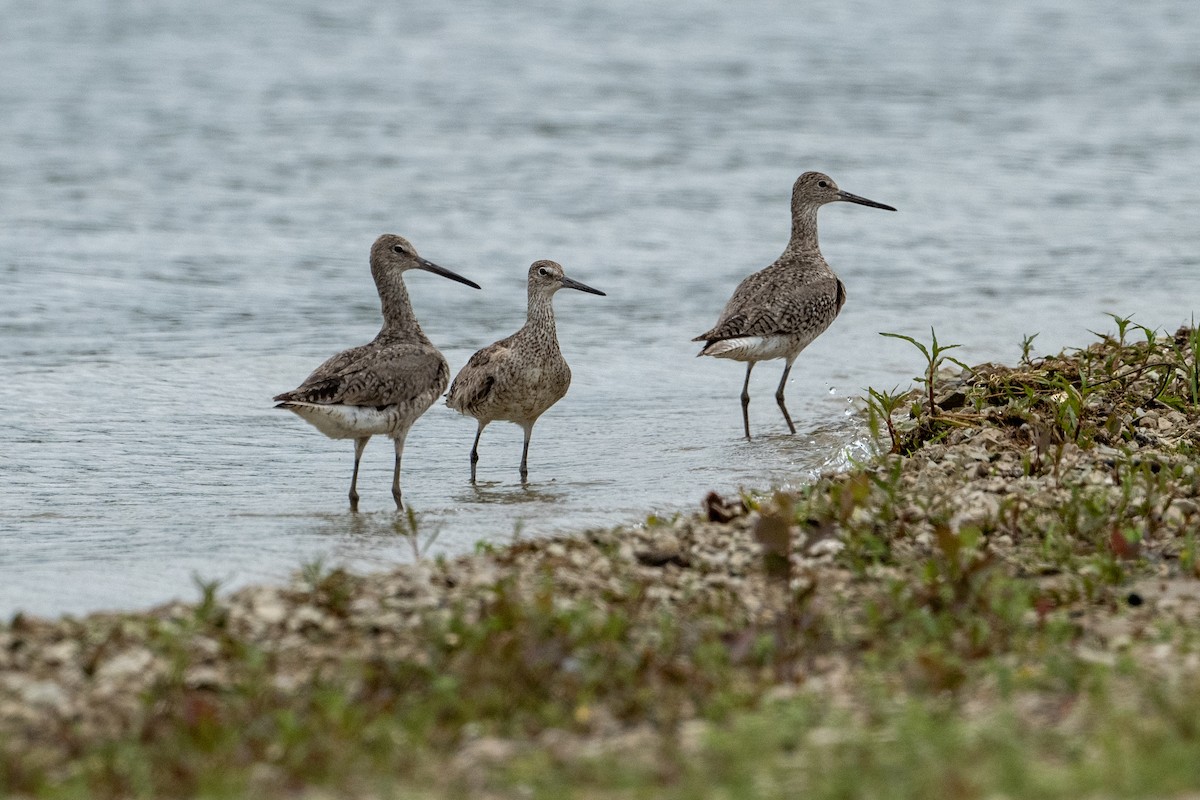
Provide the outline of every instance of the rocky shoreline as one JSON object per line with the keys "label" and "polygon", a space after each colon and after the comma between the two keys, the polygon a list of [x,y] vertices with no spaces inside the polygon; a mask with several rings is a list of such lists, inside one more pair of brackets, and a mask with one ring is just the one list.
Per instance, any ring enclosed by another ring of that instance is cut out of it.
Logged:
{"label": "rocky shoreline", "polygon": [[[635,527],[523,542],[365,577],[311,566],[285,587],[255,587],[140,612],[57,619],[18,616],[0,628],[0,794],[63,796],[86,786],[91,796],[225,795],[280,796],[318,787],[362,788],[373,774],[430,792],[508,791],[514,764],[549,758],[557,771],[596,758],[641,763],[658,785],[672,786],[730,716],[807,695],[854,717],[868,691],[953,704],[966,717],[1000,704],[1039,724],[1064,725],[1065,679],[1047,665],[1060,657],[1072,676],[1124,664],[1137,673],[1200,686],[1200,474],[1196,330],[1156,335],[1118,320],[1120,332],[1083,349],[1009,367],[981,365],[950,374],[937,347],[928,348],[925,385],[901,396],[874,392],[870,411],[889,454],[794,493],[707,500],[699,514]],[[1013,685],[997,691],[998,674]]]}

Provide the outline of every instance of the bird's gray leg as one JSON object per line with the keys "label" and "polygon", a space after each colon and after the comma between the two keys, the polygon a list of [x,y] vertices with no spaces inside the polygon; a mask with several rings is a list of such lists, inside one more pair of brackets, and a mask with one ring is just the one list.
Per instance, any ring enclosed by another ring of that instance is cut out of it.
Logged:
{"label": "bird's gray leg", "polygon": [[361,457],[365,447],[371,437],[360,437],[355,439],[355,450],[354,465],[349,495],[350,508],[352,512],[357,512],[359,496],[356,490],[356,486]]}
{"label": "bird's gray leg", "polygon": [[784,390],[792,365],[792,360],[786,362],[779,386],[775,396],[778,404],[782,412],[791,434],[795,434],[796,430],[785,403]]}
{"label": "bird's gray leg", "polygon": [[479,460],[478,451],[478,446],[482,432],[487,423],[480,421],[477,432],[470,455],[471,471],[471,483],[476,484],[476,466]]}
{"label": "bird's gray leg", "polygon": [[741,395],[741,402],[746,440],[750,440],[751,438],[748,414],[748,409],[750,398],[748,388],[751,372],[755,363],[751,361],[747,363],[746,377]]}
{"label": "bird's gray leg", "polygon": [[520,467],[520,472],[522,483],[528,483],[528,477],[527,458],[533,423],[524,426],[524,440],[522,456]]}
{"label": "bird's gray leg", "polygon": [[399,510],[403,509],[400,481],[400,475],[402,455],[404,446],[404,442],[407,431],[403,431],[394,439],[395,449],[395,458],[393,479],[392,486],[392,494]]}

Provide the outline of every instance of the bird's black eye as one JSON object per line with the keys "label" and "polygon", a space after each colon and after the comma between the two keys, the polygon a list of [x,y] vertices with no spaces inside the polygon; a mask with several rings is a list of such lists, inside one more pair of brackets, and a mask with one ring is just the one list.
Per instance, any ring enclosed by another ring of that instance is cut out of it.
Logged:
{"label": "bird's black eye", "polygon": [[826,181],[822,180],[818,182],[818,186],[821,188],[826,188],[828,187],[828,183]]}
{"label": "bird's black eye", "polygon": [[540,268],[539,267],[538,274],[541,276],[547,276],[550,272],[544,267]]}
{"label": "bird's black eye", "polygon": [[393,246],[391,250],[397,254],[403,254],[404,251],[401,245],[398,244]]}

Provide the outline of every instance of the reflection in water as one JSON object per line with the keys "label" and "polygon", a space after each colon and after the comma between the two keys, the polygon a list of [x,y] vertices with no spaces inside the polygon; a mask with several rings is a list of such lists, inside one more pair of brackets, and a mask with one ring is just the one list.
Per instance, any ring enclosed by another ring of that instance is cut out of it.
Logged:
{"label": "reflection in water", "polygon": [[313,536],[334,538],[340,545],[356,549],[376,550],[382,547],[389,549],[400,548],[399,560],[408,560],[403,557],[419,558],[432,552],[442,531],[443,523],[436,519],[429,519],[410,508],[403,511],[392,509],[367,513],[347,511],[344,515],[316,515],[315,524],[306,527],[307,532]]}
{"label": "reflection in water", "polygon": [[497,481],[478,481],[471,489],[470,499],[475,502],[500,505],[519,505],[533,503],[554,503],[566,500],[569,492],[558,486],[533,483],[525,484],[514,484]]}

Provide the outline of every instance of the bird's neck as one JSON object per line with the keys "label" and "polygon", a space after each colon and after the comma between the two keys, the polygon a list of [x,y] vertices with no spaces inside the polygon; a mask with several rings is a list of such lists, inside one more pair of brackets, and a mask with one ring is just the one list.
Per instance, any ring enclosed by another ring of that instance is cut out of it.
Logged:
{"label": "bird's neck", "polygon": [[384,323],[378,338],[425,338],[417,321],[401,274],[397,272],[385,272],[381,270],[374,275],[381,302]]}
{"label": "bird's neck", "polygon": [[794,207],[791,238],[784,254],[800,259],[809,260],[823,261],[818,244],[817,221],[817,206],[806,206]]}
{"label": "bird's neck", "polygon": [[526,327],[548,332],[551,338],[556,338],[556,327],[551,294],[530,289],[528,296],[528,310]]}

